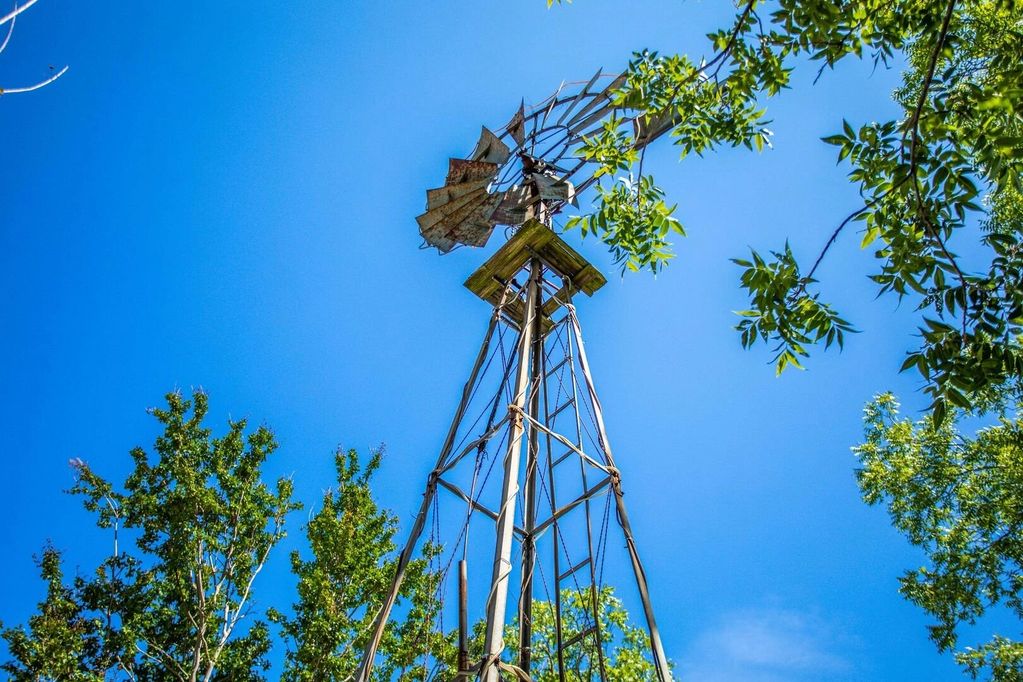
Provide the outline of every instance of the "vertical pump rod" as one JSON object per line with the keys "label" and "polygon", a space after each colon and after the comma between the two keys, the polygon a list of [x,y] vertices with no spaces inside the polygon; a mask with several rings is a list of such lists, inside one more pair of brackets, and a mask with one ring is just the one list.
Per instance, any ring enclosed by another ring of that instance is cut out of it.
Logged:
{"label": "vertical pump rod", "polygon": [[[537,477],[539,462],[539,430],[531,427],[529,432],[523,494],[524,500],[524,517],[523,524],[525,533],[522,540],[521,582],[519,600],[519,651],[518,666],[524,673],[529,674],[531,665],[533,587],[533,576],[536,560],[534,529],[536,525],[537,499]],[[545,379],[543,372],[544,336],[542,327],[543,317],[543,302],[539,294],[534,302],[534,333],[531,352],[532,357],[530,374],[529,417],[534,420],[539,420],[541,394]],[[542,279],[537,285],[542,288]]]}
{"label": "vertical pump rod", "polygon": [[503,635],[506,617],[515,512],[524,426],[523,409],[526,403],[531,353],[535,334],[539,333],[539,321],[536,316],[537,302],[540,295],[542,264],[534,257],[530,264],[530,274],[517,353],[518,366],[510,411],[510,422],[507,451],[505,456],[501,503],[497,520],[497,535],[491,584],[487,605],[483,682],[500,682],[500,669],[497,664],[505,646]]}

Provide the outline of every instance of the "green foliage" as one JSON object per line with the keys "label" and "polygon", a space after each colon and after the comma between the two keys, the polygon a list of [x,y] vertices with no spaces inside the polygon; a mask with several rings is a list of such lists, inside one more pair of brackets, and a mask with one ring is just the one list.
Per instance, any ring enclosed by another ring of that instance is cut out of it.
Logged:
{"label": "green foliage", "polygon": [[[365,466],[361,466],[356,451],[336,452],[337,488],[324,493],[320,508],[305,527],[312,557],[306,559],[297,551],[291,554],[292,571],[298,578],[298,598],[290,616],[273,609],[271,617],[289,643],[282,680],[339,681],[350,679],[357,669],[376,614],[375,606],[384,602],[396,565],[394,538],[398,521],[389,511],[381,509],[373,498],[369,483],[380,464],[381,452],[375,452]],[[424,670],[420,658],[427,650],[442,659],[451,658],[452,641],[435,631],[437,574],[429,570],[429,562],[438,549],[427,545],[424,556],[409,563],[397,606],[405,612],[400,622],[390,622],[382,640],[374,672],[374,680],[421,680],[429,671]]]}
{"label": "green foliage", "polygon": [[103,648],[101,638],[101,623],[88,615],[80,597],[80,590],[64,584],[60,552],[47,545],[37,561],[41,576],[47,587],[46,597],[38,606],[38,612],[29,618],[28,627],[0,628],[0,636],[7,645],[11,659],[0,665],[0,669],[9,674],[9,679],[17,681],[63,680],[77,682],[101,682],[104,678],[99,671],[103,669]]}
{"label": "green foliage", "polygon": [[[898,404],[892,395],[881,395],[865,409],[866,442],[854,449],[863,467],[856,473],[865,502],[886,505],[893,525],[926,554],[927,565],[908,572],[900,579],[902,594],[928,612],[937,622],[929,628],[931,638],[941,651],[954,650],[958,644],[960,626],[973,623],[991,609],[999,606],[1023,621],[1023,424],[1018,417],[1002,416],[996,424],[980,430],[973,439],[961,435],[951,419],[940,422],[929,416],[916,423],[899,418]],[[990,642],[957,650],[956,659],[974,679],[986,675],[997,681],[1023,680],[1023,644],[997,635]]]}
{"label": "green foliage", "polygon": [[[817,294],[811,295],[806,292],[806,285],[814,280],[800,277],[797,263],[787,243],[784,252],[772,254],[773,260],[769,262],[752,250],[752,260],[732,259],[735,263],[745,268],[741,281],[743,287],[749,292],[753,308],[737,312],[743,318],[738,326],[743,347],[748,348],[760,340],[777,340],[774,362],[779,376],[788,365],[802,369],[799,358],[809,356],[805,346],[823,340],[826,348],[835,342],[841,347],[844,343],[844,334],[854,331],[849,323],[841,318],[829,305],[819,301]],[[771,304],[782,297],[789,299],[789,305],[779,307]]]}
{"label": "green foliage", "polygon": [[[817,64],[818,76],[846,58],[871,59],[878,65],[905,59],[904,84],[893,96],[903,112],[901,118],[858,126],[843,121],[841,131],[823,139],[838,148],[838,161],[850,164],[849,179],[858,187],[864,202],[831,232],[813,266],[803,275],[787,247],[767,263],[737,259],[752,304],[737,327],[745,347],[759,341],[775,344],[776,367],[799,366],[811,343],[837,341],[848,326],[809,290],[820,263],[850,223],[863,225],[862,248],[873,247],[878,269],[871,275],[880,292],[914,298],[924,319],[921,345],[906,362],[921,372],[939,418],[952,406],[969,404],[969,396],[1016,379],[1023,367],[1019,342],[1023,296],[1020,244],[1023,233],[1020,204],[1023,149],[1023,17],[1015,0],[853,0],[837,3],[802,0],[749,0],[741,2],[731,25],[708,34],[713,57],[696,63],[687,56],[637,52],[617,97],[618,114],[595,140],[588,140],[579,153],[600,164],[600,175],[631,174],[643,162],[633,135],[622,130],[625,125],[667,122],[683,157],[725,145],[760,149],[770,140],[763,102],[789,86],[791,71]],[[670,258],[669,243],[651,215],[623,212],[622,191],[600,188],[595,215],[574,219],[608,243],[618,262],[657,270]],[[981,246],[990,263],[978,272],[966,271],[950,244],[978,222],[982,224]],[[660,256],[650,259],[651,244]]]}
{"label": "green foliage", "polygon": [[[48,549],[41,562],[49,593],[28,630],[4,630],[17,669],[32,670],[40,664],[39,656],[60,646],[85,677],[65,677],[72,672],[61,659],[53,659],[58,668],[38,670],[39,679],[105,679],[106,675],[136,680],[259,680],[268,665],[269,631],[253,608],[253,585],[272,548],[284,537],[284,517],[299,506],[291,501],[292,483],[281,478],[272,489],[262,481],[262,468],[277,446],[272,433],[263,426],[246,435],[246,421],[229,421],[227,434],[215,438],[203,424],[208,407],[206,394],[195,392],[190,402],[175,392],[167,395],[167,408],[151,411],[164,428],[151,455],[140,447],[131,451],[134,467],[120,491],[80,460],[72,460],[78,478],[71,492],[82,498],[85,508],[96,516],[98,525],[114,533],[114,551],[90,577],[78,577],[70,588],[62,586],[57,553]],[[135,546],[127,551],[120,546],[119,534],[131,533]],[[64,629],[53,620],[67,620]]]}
{"label": "green foliage", "polygon": [[[612,587],[604,586],[597,595],[600,631],[603,644],[601,651],[607,679],[652,682],[658,679],[656,669],[649,656],[650,646],[646,631],[634,625],[620,600],[614,596]],[[532,667],[530,673],[534,682],[558,682],[556,623],[553,602],[539,601],[533,607]],[[567,588],[561,592],[562,621],[565,641],[570,641],[577,635],[590,629],[594,624],[591,592],[587,589],[582,590]],[[583,682],[599,678],[600,661],[595,636],[589,635],[566,649],[564,655],[565,679],[570,682]],[[516,643],[510,650],[517,650],[518,626],[514,624],[506,630],[506,641]]]}
{"label": "green foliage", "polygon": [[[0,668],[16,681],[102,682],[109,679],[157,682],[168,680],[220,682],[263,679],[272,645],[270,630],[254,607],[254,583],[274,546],[284,537],[284,517],[300,506],[292,500],[292,481],[280,478],[272,488],[262,481],[262,468],[278,444],[266,426],[246,434],[246,421],[229,421],[227,434],[216,438],[203,422],[209,408],[206,395],[197,391],[189,401],[176,393],[167,394],[167,408],[151,410],[163,428],[151,455],[140,447],[131,451],[134,467],[122,486],[115,486],[78,459],[70,461],[78,477],[71,491],[113,536],[113,551],[91,575],[80,575],[65,583],[59,551],[46,546],[38,562],[47,593],[26,626],[0,627],[9,655]],[[337,488],[327,491],[305,527],[309,551],[293,551],[290,564],[297,581],[297,600],[288,612],[270,607],[266,619],[278,628],[285,647],[283,681],[352,680],[372,625],[395,573],[397,517],[376,504],[370,482],[382,459],[378,450],[363,465],[354,449],[335,453]],[[457,633],[442,628],[439,594],[441,548],[428,542],[408,565],[394,616],[385,629],[372,679],[377,680],[449,680],[457,668]],[[620,601],[605,587],[598,598],[605,666],[610,679],[656,680],[645,632],[632,625]],[[534,662],[537,682],[558,679],[552,654],[555,638],[553,605],[540,601],[534,603]],[[591,593],[568,590],[561,595],[566,637],[570,638],[592,625]],[[594,639],[588,636],[565,651],[569,681],[589,680],[599,663]],[[483,659],[483,623],[477,623],[470,643],[473,661]],[[517,626],[508,627],[508,642],[517,638]],[[122,548],[126,534],[132,539],[131,549]],[[505,656],[513,658],[517,649],[509,646]]]}
{"label": "green foliage", "polygon": [[592,232],[600,237],[610,248],[615,260],[622,268],[634,271],[647,268],[656,273],[673,255],[667,238],[670,233],[685,234],[682,225],[673,216],[676,207],[665,204],[663,191],[655,185],[652,177],[648,175],[635,182],[630,179],[620,179],[609,188],[598,185],[597,190],[601,199],[597,212],[591,215],[573,217],[565,224],[568,229],[578,226],[583,236]]}

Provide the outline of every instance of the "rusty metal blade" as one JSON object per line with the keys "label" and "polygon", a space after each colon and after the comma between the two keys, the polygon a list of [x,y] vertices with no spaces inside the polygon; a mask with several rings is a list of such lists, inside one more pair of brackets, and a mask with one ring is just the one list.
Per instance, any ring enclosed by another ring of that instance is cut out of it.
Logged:
{"label": "rusty metal blade", "polygon": [[449,162],[449,170],[445,182],[447,186],[476,180],[491,179],[496,176],[499,170],[499,165],[488,161],[471,160],[451,158]]}
{"label": "rusty metal blade", "polygon": [[524,145],[525,137],[525,123],[524,100],[520,100],[520,107],[506,126],[506,131],[512,138],[518,146]]}
{"label": "rusty metal blade", "polygon": [[420,229],[420,233],[427,244],[436,248],[442,253],[447,253],[455,247],[456,243],[445,235],[444,230],[436,227],[431,228]]}
{"label": "rusty metal blade", "polygon": [[440,188],[430,189],[427,190],[427,209],[432,210],[440,207],[445,204],[455,200],[471,192],[486,188],[489,183],[489,179],[471,181],[452,185],[446,185]]}
{"label": "rusty metal blade", "polygon": [[525,222],[527,215],[527,209],[531,202],[530,191],[529,187],[523,186],[514,186],[506,192],[504,198],[492,215],[491,220],[497,224],[512,225],[519,225]]}
{"label": "rusty metal blade", "polygon": [[576,96],[575,98],[565,109],[554,125],[560,125],[580,102],[589,94],[590,89],[600,77],[602,72],[602,66],[584,87]]}
{"label": "rusty metal blade", "polygon": [[537,173],[538,174],[532,174],[530,178],[539,192],[541,198],[548,201],[561,201],[569,203],[574,203],[575,197],[575,191],[572,183],[559,178]]}
{"label": "rusty metal blade", "polygon": [[680,118],[674,109],[669,109],[650,116],[638,116],[634,121],[634,147],[639,150],[673,128],[680,122]]}
{"label": "rusty metal blade", "polygon": [[431,209],[415,218],[422,228],[430,227],[455,214],[462,210],[467,206],[472,206],[476,202],[482,201],[486,196],[486,189],[480,189],[468,193],[435,209]]}
{"label": "rusty metal blade", "polygon": [[601,106],[602,113],[605,113],[613,107],[611,94],[625,83],[626,79],[626,74],[619,74],[607,87],[594,97],[565,124],[572,128],[585,116],[591,112],[596,107]]}
{"label": "rusty metal blade", "polygon": [[483,161],[493,163],[500,165],[507,161],[510,155],[510,150],[494,133],[484,126],[482,128],[480,137],[473,152],[469,158],[474,161]]}
{"label": "rusty metal blade", "polygon": [[557,90],[551,97],[550,103],[547,107],[540,121],[539,128],[543,128],[550,114],[559,103],[558,97],[565,85],[565,81],[562,81]]}

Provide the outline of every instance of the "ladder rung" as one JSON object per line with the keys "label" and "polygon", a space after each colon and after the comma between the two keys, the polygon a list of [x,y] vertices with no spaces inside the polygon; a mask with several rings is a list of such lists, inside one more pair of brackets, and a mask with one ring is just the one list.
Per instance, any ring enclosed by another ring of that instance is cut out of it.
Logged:
{"label": "ladder rung", "polygon": [[582,568],[590,563],[590,558],[588,557],[577,564],[562,574],[558,576],[559,582],[572,575]]}
{"label": "ladder rung", "polygon": [[552,413],[547,417],[548,423],[568,407],[574,404],[575,400],[574,398],[570,398],[570,399],[560,406]]}
{"label": "ladder rung", "polygon": [[591,626],[581,631],[567,641],[562,644],[562,649],[567,649],[580,641],[587,636],[596,632],[596,626]]}

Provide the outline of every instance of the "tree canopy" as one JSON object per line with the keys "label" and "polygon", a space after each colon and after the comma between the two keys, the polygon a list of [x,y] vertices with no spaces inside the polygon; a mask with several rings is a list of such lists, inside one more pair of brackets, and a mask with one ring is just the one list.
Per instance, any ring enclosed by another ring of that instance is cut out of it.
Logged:
{"label": "tree canopy", "polygon": [[989,611],[1006,610],[1018,622],[1023,620],[1023,432],[1018,415],[1003,414],[997,424],[981,429],[974,438],[963,435],[950,420],[939,424],[930,416],[915,422],[899,416],[899,406],[893,395],[884,394],[868,406],[865,413],[866,441],[854,450],[863,466],[856,474],[866,502],[885,505],[895,527],[924,552],[928,565],[906,572],[900,580],[902,594],[937,620],[930,628],[930,636],[941,651],[956,650],[955,658],[973,678],[989,672],[994,680],[1023,680],[1023,643],[999,634],[976,646],[958,647],[961,627],[972,624]]}
{"label": "tree canopy", "polygon": [[[256,609],[256,581],[274,547],[284,538],[286,516],[301,506],[292,499],[292,480],[283,477],[270,486],[263,481],[265,463],[278,447],[271,430],[264,425],[248,433],[245,420],[230,421],[225,434],[216,438],[204,422],[208,412],[208,396],[197,390],[189,400],[175,392],[166,395],[167,407],[150,411],[163,427],[151,454],[140,447],[130,451],[134,467],[122,485],[114,485],[81,460],[70,460],[78,480],[70,492],[80,497],[100,528],[111,533],[111,552],[93,572],[66,579],[61,551],[47,544],[37,559],[46,594],[25,625],[0,628],[8,653],[0,668],[16,681],[180,680],[185,682],[263,680],[273,661],[281,662],[281,680],[349,681],[357,668],[369,631],[394,573],[397,517],[378,505],[370,485],[383,455],[377,450],[363,463],[354,449],[335,452],[336,486],[326,491],[304,527],[306,546],[291,553],[290,566],[297,585],[295,602]],[[457,631],[443,628],[443,605],[439,597],[441,547],[427,543],[409,565],[398,600],[397,618],[389,623],[378,654],[374,680],[447,680],[457,671]],[[565,649],[570,681],[588,680],[600,656],[611,679],[656,680],[645,631],[634,626],[609,586],[599,593],[603,645],[599,655],[593,637],[584,637]],[[551,652],[555,639],[552,603],[537,601],[534,608],[537,681],[557,679]],[[561,596],[567,636],[571,638],[591,626],[590,594],[568,590]],[[475,625],[470,655],[483,658],[483,623]],[[508,642],[516,640],[518,627],[508,624]]]}
{"label": "tree canopy", "polygon": [[[288,642],[283,680],[346,680],[356,673],[379,604],[385,600],[396,565],[394,537],[398,529],[395,515],[377,505],[369,484],[381,461],[381,452],[374,453],[363,467],[355,450],[336,452],[337,487],[324,493],[320,506],[305,528],[311,554],[307,559],[298,550],[291,554],[291,568],[298,580],[298,597],[289,614],[272,609],[271,620],[281,626],[281,633]],[[404,615],[399,621],[390,622],[381,643],[373,675],[375,680],[419,679],[437,672],[422,668],[423,653],[430,652],[442,661],[452,657],[453,638],[436,630],[438,573],[430,570],[430,561],[439,549],[427,545],[423,556],[410,562],[399,596]]]}
{"label": "tree canopy", "polygon": [[18,627],[1,630],[13,659],[2,666],[16,680],[103,680],[108,678],[138,680],[261,680],[271,645],[268,626],[253,606],[255,582],[273,548],[283,539],[285,516],[300,506],[292,500],[292,482],[281,478],[271,487],[262,480],[263,465],[278,446],[270,429],[262,426],[246,435],[246,420],[230,421],[225,435],[216,438],[203,422],[208,410],[207,395],[197,390],[189,401],[176,392],[166,395],[167,407],[150,410],[163,428],[151,454],[139,446],[131,451],[133,469],[121,487],[113,485],[80,459],[70,461],[78,477],[71,493],[80,497],[99,527],[112,532],[112,552],[90,576],[78,575],[68,586],[63,583],[58,550],[47,548],[39,561],[48,596],[26,629]]}
{"label": "tree canopy", "polygon": [[[975,392],[1008,383],[1015,385],[1023,368],[1019,339],[1023,323],[1021,174],[1023,159],[1023,18],[1015,0],[846,0],[838,3],[809,0],[744,0],[731,24],[709,34],[710,53],[702,59],[639,50],[627,68],[627,79],[617,95],[620,115],[583,146],[581,155],[598,163],[605,185],[598,188],[596,213],[569,221],[603,240],[624,268],[659,270],[672,256],[669,233],[684,233],[664,192],[642,169],[642,155],[626,122],[672,120],[670,136],[683,158],[727,145],[760,150],[771,143],[765,102],[788,88],[794,69],[816,69],[818,78],[844,59],[868,59],[881,68],[904,62],[903,85],[892,97],[904,114],[898,119],[872,122],[836,121],[837,132],[823,141],[837,147],[839,161],[850,165],[849,180],[858,187],[863,203],[821,233],[822,246],[811,266],[799,263],[788,245],[735,258],[751,305],[737,325],[743,346],[771,343],[777,370],[800,366],[813,344],[840,345],[854,326],[824,300],[817,286],[818,269],[845,230],[861,225],[860,247],[873,249],[877,267],[870,275],[880,293],[914,299],[920,311],[922,343],[906,357],[903,369],[916,368],[924,378],[939,421],[949,406],[969,407]],[[955,253],[958,243],[984,254],[984,267],[971,271]]]}

